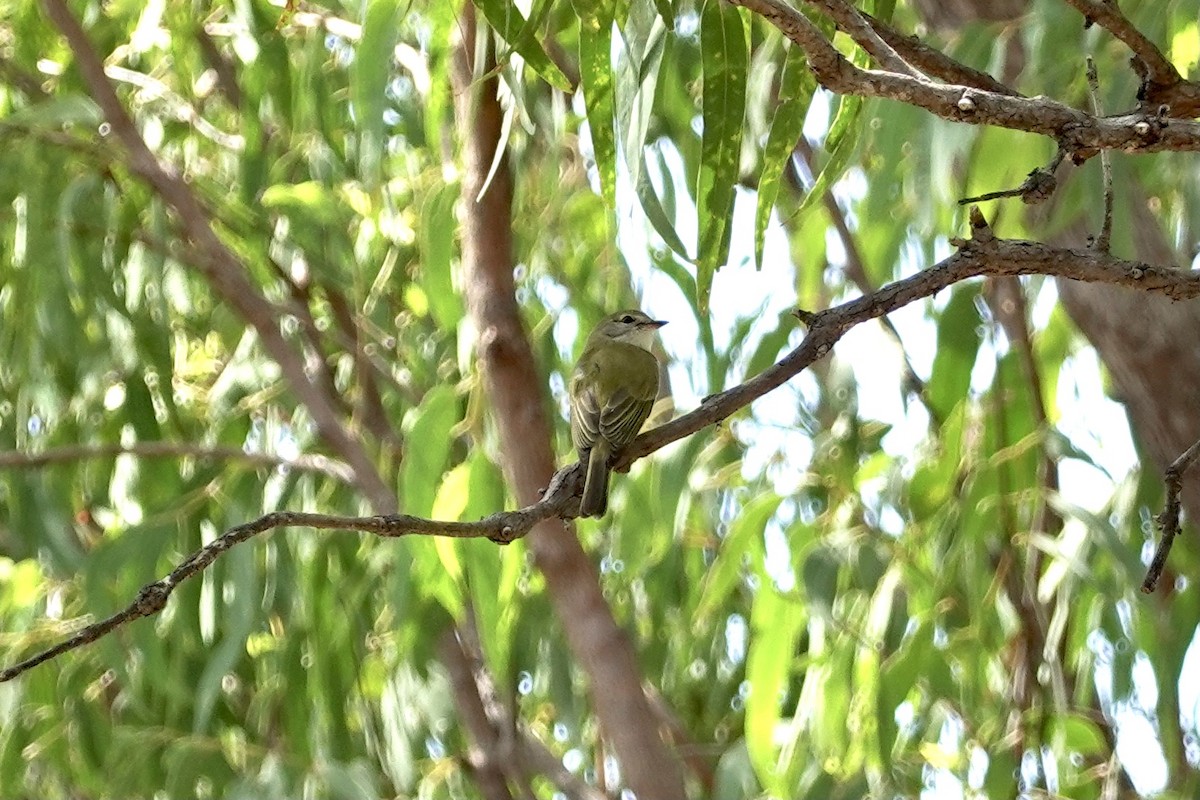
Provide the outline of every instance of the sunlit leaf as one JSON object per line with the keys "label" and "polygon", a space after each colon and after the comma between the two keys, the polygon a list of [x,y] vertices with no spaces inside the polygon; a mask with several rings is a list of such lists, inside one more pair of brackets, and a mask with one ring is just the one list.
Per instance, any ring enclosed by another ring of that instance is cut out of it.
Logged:
{"label": "sunlit leaf", "polygon": [[700,312],[706,314],[714,272],[727,261],[735,190],[738,182],[745,102],[746,73],[748,62],[747,35],[739,10],[716,0],[706,0],[701,11],[701,51],[703,74],[703,131],[699,177],[696,194],[698,227],[697,284]]}
{"label": "sunlit leaf", "polygon": [[787,50],[778,92],[778,100],[763,156],[763,169],[759,179],[755,227],[755,264],[761,270],[766,231],[780,186],[780,181],[803,129],[804,121],[817,84],[808,68],[807,60],[799,47],[791,46]]}
{"label": "sunlit leaf", "polygon": [[[489,24],[493,26],[505,41],[544,79],[554,87],[563,91],[571,91],[571,83],[549,57],[536,36],[537,23],[533,20],[527,20],[515,4],[498,0],[479,0],[478,4]],[[543,11],[547,4],[543,3]]]}

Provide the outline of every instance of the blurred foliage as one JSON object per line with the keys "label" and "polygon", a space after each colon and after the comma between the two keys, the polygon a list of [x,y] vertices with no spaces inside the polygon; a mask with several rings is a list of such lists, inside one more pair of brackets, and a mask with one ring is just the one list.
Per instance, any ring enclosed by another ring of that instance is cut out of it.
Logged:
{"label": "blurred foliage", "polygon": [[[618,620],[632,632],[644,674],[685,731],[697,797],[1010,796],[1039,789],[1064,797],[1100,798],[1122,738],[1164,771],[1134,775],[1138,790],[1185,798],[1199,793],[1196,710],[1180,709],[1184,665],[1200,611],[1196,589],[1182,577],[1166,599],[1137,595],[1160,487],[1149,471],[1107,476],[1089,447],[1059,431],[1061,397],[1092,352],[1059,310],[1035,314],[1033,358],[1043,395],[1032,393],[1026,365],[992,316],[980,284],[963,285],[915,310],[908,345],[925,388],[896,387],[903,426],[863,413],[862,348],[839,347],[828,360],[725,424],[664,450],[615,480],[612,515],[579,525]],[[517,290],[558,415],[568,367],[595,319],[643,293],[684,334],[667,340],[681,406],[765,368],[803,337],[787,307],[819,308],[855,293],[823,194],[831,189],[873,285],[935,262],[961,228],[958,197],[1014,186],[1051,156],[1053,143],[1020,133],[951,125],[899,104],[836,98],[817,88],[799,56],[761,19],[713,0],[512,4],[478,1],[501,62],[508,150],[516,179]],[[370,514],[353,482],[302,460],[326,452],[311,420],[241,317],[215,299],[171,212],[126,166],[63,41],[32,0],[9,0],[0,18],[0,450],[28,455],[118,443],[132,452],[0,470],[0,630],[8,663],[117,608],[220,531],[277,508]],[[459,163],[448,68],[460,10],[451,3],[301,3],[285,20],[270,2],[72,2],[150,148],[187,178],[260,292],[283,309],[280,320],[410,513],[473,519],[513,502],[503,486],[459,292]],[[488,666],[528,730],[589,781],[600,746],[587,692],[522,544],[372,537],[301,530],[275,533],[229,552],[175,595],[165,612],[0,686],[0,797],[475,797],[449,683],[435,656],[439,637],[472,606]],[[929,39],[963,61],[1001,76],[1020,43],[1019,90],[1085,104],[1084,54],[1097,57],[1109,110],[1130,107],[1135,88],[1123,46],[1057,1],[1037,0],[1016,26],[977,25]],[[1200,210],[1194,158],[1165,154],[1118,165],[1145,187],[1172,242],[1196,242]],[[1009,202],[984,207],[1002,235],[1029,236],[1098,217],[1098,168],[1090,164],[1064,186],[1039,230]],[[1127,0],[1121,8],[1183,66],[1195,69],[1198,3]],[[1056,492],[1046,473],[1068,463],[1093,476],[1091,505]],[[195,447],[186,457],[142,458],[137,445],[167,441]],[[223,446],[279,457],[273,469],[215,453]],[[1179,575],[1197,570],[1196,549],[1183,540],[1171,557]],[[910,4],[896,3],[894,23],[907,32],[921,24]],[[801,166],[791,149],[802,129],[816,152]],[[1052,285],[1029,279],[1028,296],[1053,301]],[[899,349],[878,348],[879,364],[901,360]],[[1130,249],[1118,218],[1116,252]],[[567,460],[565,417],[556,444]]]}

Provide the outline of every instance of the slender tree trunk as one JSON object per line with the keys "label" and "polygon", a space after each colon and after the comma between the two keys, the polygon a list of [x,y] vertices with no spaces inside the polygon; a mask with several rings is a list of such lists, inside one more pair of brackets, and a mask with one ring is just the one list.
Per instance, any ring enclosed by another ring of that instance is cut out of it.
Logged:
{"label": "slender tree trunk", "polygon": [[[501,437],[503,469],[521,505],[535,502],[553,474],[555,466],[543,379],[537,368],[515,296],[512,232],[512,177],[505,157],[489,182],[487,178],[500,141],[503,112],[497,98],[494,57],[489,49],[487,61],[476,70],[475,7],[466,1],[458,27],[462,37],[455,49],[452,71],[458,126],[464,140],[462,245],[468,310],[477,331],[478,358]],[[574,654],[590,679],[601,728],[617,754],[625,783],[644,800],[668,800],[685,797],[681,765],[659,734],[656,718],[644,693],[631,641],[616,623],[600,589],[597,572],[577,541],[572,527],[560,521],[546,521],[535,528],[527,539]]]}

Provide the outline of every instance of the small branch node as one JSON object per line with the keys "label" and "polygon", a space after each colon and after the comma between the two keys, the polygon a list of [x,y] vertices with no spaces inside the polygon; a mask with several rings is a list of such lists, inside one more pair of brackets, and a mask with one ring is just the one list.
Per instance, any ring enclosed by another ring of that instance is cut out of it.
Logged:
{"label": "small branch node", "polygon": [[967,114],[973,113],[976,109],[976,104],[970,92],[964,92],[956,104],[959,110]]}
{"label": "small branch node", "polygon": [[821,312],[812,312],[799,308],[795,308],[791,312],[801,323],[810,328],[814,327],[821,315]]}
{"label": "small branch node", "polygon": [[978,244],[986,244],[990,242],[995,238],[992,229],[978,206],[972,206],[969,211],[969,219],[972,231],[971,234],[971,242]]}
{"label": "small branch node", "polygon": [[516,537],[514,528],[509,525],[503,525],[499,532],[488,537],[490,541],[500,545],[507,545],[512,543]]}

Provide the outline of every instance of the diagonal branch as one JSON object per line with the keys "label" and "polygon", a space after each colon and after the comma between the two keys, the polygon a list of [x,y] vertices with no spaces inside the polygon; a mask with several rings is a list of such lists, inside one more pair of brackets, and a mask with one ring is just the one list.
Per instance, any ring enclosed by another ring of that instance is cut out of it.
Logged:
{"label": "diagonal branch", "polygon": [[886,41],[882,38],[876,29],[858,10],[845,0],[808,0],[809,4],[818,7],[833,20],[835,24],[876,60],[881,67],[892,72],[921,79],[919,73]]}
{"label": "diagonal branch", "polygon": [[[810,329],[801,344],[777,363],[742,384],[705,399],[699,408],[639,436],[615,464],[619,470],[667,445],[725,419],[781,385],[824,356],[854,326],[930,296],[962,280],[987,275],[1045,274],[1088,282],[1124,285],[1182,300],[1200,296],[1200,275],[1170,267],[1122,259],[1094,249],[1059,248],[1031,241],[997,239],[978,214],[973,214],[974,239],[954,241],[959,251],[931,267],[870,294],[820,312],[796,312]],[[7,681],[39,664],[98,639],[132,620],[160,612],[177,585],[199,574],[224,551],[270,529],[292,526],[357,531],[388,537],[422,534],[466,538],[486,537],[503,544],[526,535],[537,523],[551,518],[568,519],[578,516],[578,498],[582,488],[583,470],[577,462],[556,471],[539,500],[518,510],[498,512],[476,522],[438,521],[404,515],[348,517],[280,511],[233,528],[186,559],[166,577],[143,588],[128,608],[83,630],[51,648],[0,672],[0,682]]]}
{"label": "diagonal branch", "polygon": [[1109,31],[1119,40],[1127,45],[1144,66],[1144,78],[1150,85],[1165,86],[1174,86],[1183,80],[1179,72],[1156,45],[1137,29],[1120,10],[1116,2],[1098,2],[1094,0],[1065,0],[1068,4],[1084,15],[1087,25],[1097,24]]}
{"label": "diagonal branch", "polygon": [[986,73],[967,66],[923,42],[916,36],[903,35],[884,22],[868,14],[860,12],[881,39],[900,55],[904,60],[929,76],[945,82],[1011,96],[1022,96],[1020,93]]}

